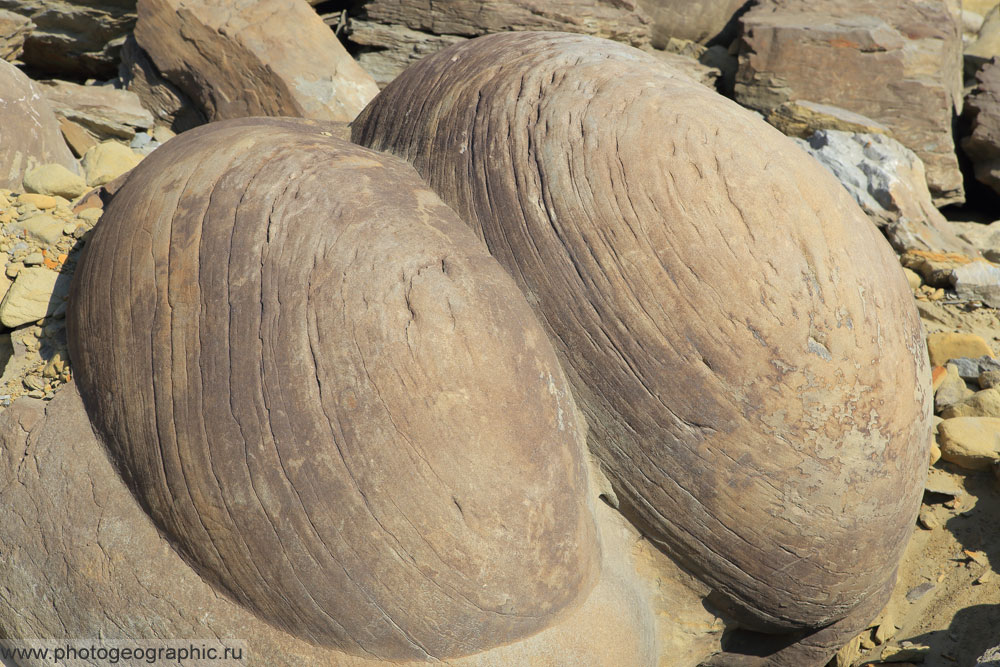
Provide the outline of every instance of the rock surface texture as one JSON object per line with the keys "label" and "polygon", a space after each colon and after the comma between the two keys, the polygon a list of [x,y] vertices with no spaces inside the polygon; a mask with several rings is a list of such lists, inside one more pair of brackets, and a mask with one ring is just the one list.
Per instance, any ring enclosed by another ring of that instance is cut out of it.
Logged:
{"label": "rock surface texture", "polygon": [[472,654],[535,634],[578,606],[595,583],[599,556],[585,469],[582,426],[554,350],[513,282],[470,231],[403,162],[341,141],[321,122],[258,118],[199,127],[168,142],[137,166],[108,205],[75,275],[67,325],[75,374],[92,422],[145,510],[206,579],[280,629],[318,645],[383,659],[429,659]]}
{"label": "rock surface texture", "polygon": [[12,62],[18,59],[22,52],[25,39],[35,25],[28,18],[5,9],[0,9],[0,59]]}
{"label": "rock surface texture", "polygon": [[1000,58],[995,57],[978,71],[976,75],[977,87],[967,101],[967,112],[971,119],[971,134],[962,140],[962,147],[973,162],[976,179],[988,186],[996,192],[1000,194]]}
{"label": "rock surface texture", "polygon": [[717,36],[733,19],[738,10],[747,4],[747,0],[639,0],[639,5],[652,18],[652,45],[657,48],[663,48],[671,37],[700,42],[705,42]]}
{"label": "rock surface texture", "polygon": [[751,627],[778,633],[821,628],[770,664],[821,664],[869,618],[837,623],[853,614],[874,616],[892,583],[919,504],[930,436],[930,371],[909,287],[889,246],[833,177],[762,120],[633,48],[589,37],[550,33],[508,33],[456,45],[418,63],[383,90],[352,126],[355,142],[408,159],[442,199],[471,224],[528,297],[556,345],[590,429],[588,443],[639,526],[719,593],[719,600]]}
{"label": "rock surface texture", "polygon": [[122,42],[135,23],[135,0],[0,0],[0,9],[5,9],[30,18],[35,26],[26,39],[21,60],[41,71],[84,77],[114,77],[118,55]]}
{"label": "rock surface texture", "polygon": [[975,256],[979,253],[975,247],[957,236],[949,227],[947,221],[934,205],[926,183],[924,165],[918,156],[897,141],[883,134],[858,133],[821,129],[808,138],[795,141],[833,173],[869,217],[883,232],[897,250],[903,251],[915,249],[939,252],[960,252]]}
{"label": "rock surface texture", "polygon": [[79,171],[76,163],[60,132],[58,120],[36,84],[14,66],[5,61],[0,61],[0,147],[0,188],[20,189],[25,172],[46,163],[58,163],[75,173]]}
{"label": "rock surface texture", "polygon": [[[370,0],[362,4],[360,15],[351,19],[349,40],[360,48],[359,61],[384,86],[407,67],[420,59],[452,44],[477,36],[504,31],[560,30],[599,36],[639,46],[648,45],[651,40],[652,20],[637,0],[504,0],[486,3],[467,0],[448,0],[444,2],[425,2],[421,0]],[[693,25],[700,25],[695,9],[701,9],[706,3],[696,3],[697,7],[684,15]],[[658,0],[651,0],[646,4],[659,5]],[[676,1],[669,6],[681,6]]]}
{"label": "rock surface texture", "polygon": [[889,127],[894,138],[915,152],[925,162],[928,184],[938,206],[963,201],[964,192],[952,135],[952,118],[962,104],[961,28],[943,0],[920,0],[912,2],[884,2],[877,0],[764,0],[741,17],[744,32],[735,91],[736,99],[742,104],[767,113],[789,100],[802,99],[838,106],[867,116]]}
{"label": "rock surface texture", "polygon": [[349,55],[334,34],[304,0],[241,0],[226,3],[217,0],[138,0],[135,39],[163,76],[187,95],[209,121],[251,116],[297,116],[323,120],[350,121],[379,90],[373,80]]}
{"label": "rock surface texture", "polygon": [[154,120],[152,114],[143,107],[138,96],[134,93],[109,86],[85,86],[64,81],[46,81],[40,88],[57,115],[77,123],[101,139],[112,138],[131,140],[138,131],[151,130]]}

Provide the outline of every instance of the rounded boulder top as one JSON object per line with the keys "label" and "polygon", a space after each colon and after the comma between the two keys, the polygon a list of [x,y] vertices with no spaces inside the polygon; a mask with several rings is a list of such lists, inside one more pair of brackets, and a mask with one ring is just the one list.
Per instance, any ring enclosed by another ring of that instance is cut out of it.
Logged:
{"label": "rounded boulder top", "polygon": [[590,36],[535,32],[490,35],[453,46],[417,63],[388,85],[352,125],[354,142],[408,159],[437,194],[475,229],[525,293],[554,342],[590,430],[587,441],[642,530],[718,592],[727,606],[751,627],[775,633],[820,627],[844,618],[891,587],[920,502],[930,434],[929,368],[910,289],[888,244],[831,174],[763,120],[636,49]]}
{"label": "rounded boulder top", "polygon": [[78,385],[92,423],[142,507],[204,578],[267,621],[311,643],[387,660],[444,658],[471,654],[525,637],[547,627],[583,600],[596,580],[599,552],[584,463],[583,428],[554,350],[516,286],[467,226],[402,161],[344,142],[324,122],[256,118],[215,123],[179,135],[138,165],[109,204],[77,270],[68,315],[70,346]]}

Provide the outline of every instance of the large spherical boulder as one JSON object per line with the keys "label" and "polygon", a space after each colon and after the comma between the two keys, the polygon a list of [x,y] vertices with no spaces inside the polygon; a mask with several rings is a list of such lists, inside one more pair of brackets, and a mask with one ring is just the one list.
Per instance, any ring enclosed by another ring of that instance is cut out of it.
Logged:
{"label": "large spherical boulder", "polygon": [[582,427],[554,350],[515,285],[463,222],[401,161],[338,140],[321,124],[289,119],[249,119],[208,125],[174,138],[135,169],[107,208],[75,276],[68,318],[74,372],[92,422],[143,508],[202,576],[263,619],[309,642],[369,657],[429,659],[471,654],[539,632],[581,602],[595,581],[599,551],[586,487]]}
{"label": "large spherical boulder", "polygon": [[589,37],[554,33],[513,33],[488,36],[448,48],[414,65],[383,90],[352,125],[355,142],[408,159],[430,186],[484,238],[492,253],[511,273],[551,334],[590,428],[589,442],[638,525],[707,583],[748,626],[775,633],[821,627],[848,616],[891,586],[921,498],[929,438],[929,369],[911,293],[890,247],[834,178],[785,137],[752,114],[630,47]]}

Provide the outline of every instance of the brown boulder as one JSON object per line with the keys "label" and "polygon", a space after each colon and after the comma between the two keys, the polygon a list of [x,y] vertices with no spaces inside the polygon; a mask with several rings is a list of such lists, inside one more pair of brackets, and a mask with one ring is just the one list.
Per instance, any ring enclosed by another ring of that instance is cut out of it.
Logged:
{"label": "brown boulder", "polygon": [[893,137],[919,155],[926,167],[928,184],[938,206],[965,200],[952,134],[953,112],[961,110],[962,83],[961,34],[956,20],[943,0],[921,0],[917,2],[883,2],[879,0],[763,0],[740,18],[744,30],[735,94],[741,104],[768,113],[786,101],[800,99],[834,105],[869,117],[889,127]]}
{"label": "brown boulder", "polygon": [[79,173],[79,168],[62,136],[57,118],[36,84],[13,65],[5,61],[0,60],[0,115],[0,172],[0,187],[21,191],[22,180],[26,172],[42,164],[53,163],[61,164],[74,173]]}
{"label": "brown boulder", "polygon": [[632,48],[589,37],[554,33],[510,33],[471,40],[424,59],[387,86],[352,125],[355,142],[408,159],[436,192],[484,238],[492,254],[511,272],[549,330],[590,428],[588,442],[638,524],[717,592],[748,625],[776,632],[830,625],[869,605],[891,585],[920,503],[930,429],[930,371],[910,290],[890,247],[834,178],[765,121]]}
{"label": "brown boulder", "polygon": [[218,0],[138,0],[135,39],[163,76],[186,94],[209,121],[251,116],[295,116],[325,120],[350,121],[379,90],[372,79],[350,56],[333,33],[304,0],[240,0],[231,3]]}
{"label": "brown boulder", "polygon": [[996,192],[1000,194],[1000,57],[994,57],[979,70],[976,75],[977,87],[967,100],[966,114],[971,118],[971,134],[962,140],[962,148],[973,162],[976,179],[988,186]]}
{"label": "brown boulder", "polygon": [[408,164],[334,138],[338,128],[304,120],[256,118],[205,125],[175,137],[139,164],[105,209],[75,275],[66,324],[76,379],[93,423],[145,510],[205,578],[268,622],[314,644],[387,659],[465,656],[529,636],[553,624],[582,602],[594,583],[599,559],[584,465],[583,438],[572,397],[551,345],[515,285],[466,226],[419,179]]}

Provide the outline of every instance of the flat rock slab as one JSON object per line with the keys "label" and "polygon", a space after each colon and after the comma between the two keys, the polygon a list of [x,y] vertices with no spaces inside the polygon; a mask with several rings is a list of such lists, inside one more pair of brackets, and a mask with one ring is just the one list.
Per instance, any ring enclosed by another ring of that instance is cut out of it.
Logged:
{"label": "flat rock slab", "polygon": [[735,95],[742,104],[767,113],[789,100],[802,99],[835,105],[869,117],[889,127],[894,137],[921,157],[926,166],[928,184],[937,206],[964,201],[964,192],[952,135],[952,117],[962,104],[961,28],[943,0],[889,3],[873,0],[764,0],[741,17],[744,32]]}
{"label": "flat rock slab", "polygon": [[40,89],[58,116],[75,122],[102,138],[117,138],[130,140],[138,131],[152,129],[154,120],[152,114],[141,106],[139,97],[135,93],[110,86],[86,86],[59,80],[44,81]]}
{"label": "flat rock slab", "polygon": [[239,0],[235,2],[163,0],[139,0],[135,39],[163,75],[187,95],[209,120],[257,116],[295,116],[322,120],[351,121],[378,91],[375,81],[352,59],[334,34],[304,0]]}
{"label": "flat rock slab", "polygon": [[80,171],[60,132],[58,120],[37,85],[12,64],[0,59],[0,147],[0,187],[19,190],[25,173],[37,166],[47,163],[59,163],[75,173]]}
{"label": "flat rock slab", "polygon": [[122,37],[132,30],[135,20],[135,2],[128,0],[0,0],[0,9],[6,9],[31,19],[36,26],[26,38],[21,60],[43,72],[105,79],[114,76]]}

